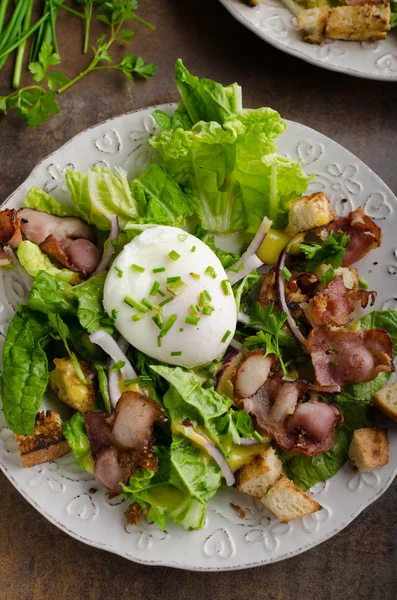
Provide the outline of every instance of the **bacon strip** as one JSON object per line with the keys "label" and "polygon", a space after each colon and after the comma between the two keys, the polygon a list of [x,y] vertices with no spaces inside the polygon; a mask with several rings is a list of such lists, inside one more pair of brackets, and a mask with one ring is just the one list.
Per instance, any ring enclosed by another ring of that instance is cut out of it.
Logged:
{"label": "bacon strip", "polygon": [[314,231],[323,239],[326,239],[331,231],[338,233],[343,232],[351,239],[345,250],[344,258],[342,264],[343,267],[348,267],[361,259],[371,250],[380,246],[382,237],[381,230],[372,219],[365,214],[363,208],[360,206],[346,217],[340,218],[328,224],[327,226],[318,228]]}
{"label": "bacon strip", "polygon": [[263,432],[272,436],[279,447],[285,450],[299,450],[308,455],[312,455],[330,450],[335,440],[335,430],[343,421],[343,416],[340,408],[335,405],[311,400],[306,403],[299,403],[299,400],[309,388],[309,384],[301,381],[285,382],[277,375],[270,380],[252,397],[243,401],[244,410],[255,417],[258,428]]}
{"label": "bacon strip", "polygon": [[157,457],[152,451],[154,440],[152,433],[154,423],[161,423],[165,421],[165,416],[160,406],[150,398],[134,392],[124,392],[117,405],[115,412],[110,415],[96,411],[87,411],[85,415],[87,434],[90,444],[90,450],[95,462],[94,476],[97,481],[109,489],[112,495],[118,495],[121,491],[120,482],[127,483],[132,474],[144,468],[153,471],[158,470]]}
{"label": "bacon strip", "polygon": [[382,329],[352,331],[342,330],[333,330],[326,326],[313,328],[308,338],[310,352],[315,372],[317,383],[322,386],[341,385],[371,381],[381,372],[394,372],[392,341],[389,334]]}
{"label": "bacon strip", "polygon": [[[314,274],[303,272],[292,271],[290,280],[284,282],[284,286],[286,297],[286,301],[292,315],[296,318],[301,315],[301,309],[300,305],[308,300],[309,296],[315,293],[319,280]],[[277,306],[277,298],[275,282],[276,280],[276,269],[274,268],[267,273],[262,282],[259,295],[259,300],[261,305],[270,305],[273,301]]]}
{"label": "bacon strip", "polygon": [[353,311],[355,310],[356,302],[360,301],[363,308],[367,307],[368,301],[372,307],[376,299],[376,292],[373,291],[369,292],[362,289],[355,291],[349,289],[345,287],[342,274],[335,278],[325,289],[324,291],[315,295],[304,309],[305,314],[310,323],[313,327],[324,325],[328,325],[343,326],[353,320]]}

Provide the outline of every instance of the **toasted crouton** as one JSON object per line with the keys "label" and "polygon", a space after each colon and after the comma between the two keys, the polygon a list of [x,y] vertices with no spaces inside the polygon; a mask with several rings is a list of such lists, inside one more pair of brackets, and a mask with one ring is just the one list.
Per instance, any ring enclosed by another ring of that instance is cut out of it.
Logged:
{"label": "toasted crouton", "polygon": [[29,467],[56,459],[71,451],[66,439],[64,438],[61,427],[61,419],[57,413],[50,411],[43,412],[37,414],[34,430],[34,434],[30,436],[16,435],[16,440],[18,444],[23,467]]}
{"label": "toasted crouton", "polygon": [[297,519],[315,512],[321,510],[322,506],[316,502],[285,476],[283,474],[260,501],[283,522],[288,522],[292,520]]}
{"label": "toasted crouton", "polygon": [[83,413],[94,408],[94,402],[96,391],[96,381],[94,372],[86,361],[79,359],[80,366],[87,380],[86,384],[83,383],[77,374],[70,358],[63,358],[59,359],[53,359],[56,367],[49,375],[49,384],[51,388],[61,400],[79,412]]}
{"label": "toasted crouton", "polygon": [[236,486],[238,490],[246,494],[261,498],[265,495],[269,488],[280,476],[282,472],[282,462],[273,448],[270,447],[262,452],[254,456],[249,463],[241,467],[236,474]]}
{"label": "toasted crouton", "polygon": [[389,445],[387,433],[386,429],[374,428],[363,428],[355,431],[348,452],[350,463],[353,469],[358,472],[363,472],[386,465],[389,460]]}
{"label": "toasted crouton", "polygon": [[379,391],[375,393],[373,400],[374,406],[387,416],[390,419],[395,422],[397,422],[397,382],[385,387]]}
{"label": "toasted crouton", "polygon": [[[357,268],[341,267],[334,270],[335,277],[342,275],[344,284],[346,288],[356,291],[359,289],[359,280],[360,278]],[[315,270],[315,275],[320,278],[324,274],[326,273],[329,268],[332,268],[330,264],[323,264]]]}
{"label": "toasted crouton", "polygon": [[320,44],[323,40],[329,13],[329,6],[323,6],[300,11],[298,17],[298,28],[302,33],[304,41],[315,44]]}
{"label": "toasted crouton", "polygon": [[296,200],[291,207],[289,213],[289,223],[285,231],[290,235],[293,236],[300,232],[306,231],[315,227],[327,224],[335,219],[335,215],[330,207],[330,203],[327,197],[324,193],[320,192],[305,196]]}
{"label": "toasted crouton", "polygon": [[381,40],[386,38],[387,33],[390,29],[390,21],[391,15],[390,4],[367,4],[359,5],[339,6],[331,10],[326,28],[326,37],[333,39],[350,40],[354,41]]}

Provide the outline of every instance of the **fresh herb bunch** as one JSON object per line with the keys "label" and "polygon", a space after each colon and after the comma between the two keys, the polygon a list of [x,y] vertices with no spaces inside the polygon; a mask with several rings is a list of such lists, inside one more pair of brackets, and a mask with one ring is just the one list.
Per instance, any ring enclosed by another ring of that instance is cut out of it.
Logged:
{"label": "fresh herb bunch", "polygon": [[247,327],[262,327],[254,336],[249,336],[244,340],[244,345],[251,348],[265,348],[266,354],[275,354],[279,360],[283,373],[286,374],[286,368],[281,353],[279,345],[281,332],[287,318],[286,313],[275,310],[274,302],[266,306],[262,306],[256,301],[252,311],[251,321],[247,325]]}
{"label": "fresh herb bunch", "polygon": [[[48,120],[51,115],[59,113],[59,107],[56,98],[91,72],[112,69],[120,71],[131,83],[136,75],[148,80],[156,71],[156,65],[145,62],[143,58],[127,52],[119,63],[115,63],[109,52],[112,45],[118,42],[126,44],[132,41],[133,31],[125,26],[126,21],[135,20],[154,30],[154,26],[137,15],[138,0],[76,0],[84,9],[83,13],[65,5],[65,0],[46,0],[42,16],[35,24],[31,25],[34,0],[19,0],[6,27],[4,27],[9,0],[0,0],[0,71],[11,52],[17,50],[13,81],[16,91],[6,96],[0,96],[0,113],[7,114],[10,109],[17,109],[20,115],[25,118],[29,126],[34,127]],[[72,79],[67,78],[60,70],[48,70],[61,62],[56,35],[56,25],[57,12],[60,7],[78,16],[85,21],[85,29],[83,53],[88,51],[91,24],[95,7],[97,19],[109,26],[109,33],[100,36],[92,48],[93,57],[88,67]],[[32,37],[28,68],[32,75],[35,84],[19,88],[21,79],[23,61],[27,43]]]}
{"label": "fresh herb bunch", "polygon": [[342,264],[346,247],[350,241],[350,238],[343,232],[335,234],[334,232],[331,232],[328,238],[321,244],[314,242],[307,242],[299,244],[299,247],[305,255],[307,260],[306,269],[310,272],[325,263],[329,264],[335,269],[339,268]]}

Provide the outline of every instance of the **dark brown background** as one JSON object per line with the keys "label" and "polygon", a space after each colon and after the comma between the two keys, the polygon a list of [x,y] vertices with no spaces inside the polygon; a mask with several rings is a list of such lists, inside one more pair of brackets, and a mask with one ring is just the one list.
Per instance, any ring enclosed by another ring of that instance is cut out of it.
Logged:
{"label": "dark brown background", "polygon": [[[39,128],[31,130],[16,116],[0,117],[0,201],[4,200],[27,176],[38,161],[85,128],[105,119],[133,109],[176,100],[172,69],[176,58],[182,57],[191,72],[227,83],[237,80],[243,86],[245,107],[268,105],[280,111],[284,117],[299,121],[333,138],[363,160],[396,192],[397,187],[396,133],[397,129],[397,85],[357,79],[319,69],[275,50],[233,20],[216,0],[142,0],[140,13],[158,26],[155,34],[137,25],[132,49],[158,65],[158,74],[150,81],[130,86],[118,73],[104,72],[91,75],[60,98],[61,113]],[[397,485],[393,485],[375,504],[368,508],[344,531],[319,547],[288,561],[252,570],[214,574],[204,574],[141,566],[75,541],[46,521],[21,497],[4,476],[0,474],[0,600],[38,600],[115,599],[119,600],[240,599],[288,600],[393,599],[397,597],[396,545]],[[63,71],[71,77],[84,67],[88,59],[80,55],[80,21],[64,13],[58,22]],[[0,73],[0,93],[7,93],[10,69]]]}

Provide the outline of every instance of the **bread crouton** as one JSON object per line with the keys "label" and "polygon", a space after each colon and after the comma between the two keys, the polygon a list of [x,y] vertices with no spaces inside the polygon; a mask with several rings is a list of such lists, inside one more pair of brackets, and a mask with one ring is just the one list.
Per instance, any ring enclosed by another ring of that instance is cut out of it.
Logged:
{"label": "bread crouton", "polygon": [[391,15],[390,4],[367,4],[359,5],[339,6],[331,10],[326,28],[326,37],[333,39],[350,40],[354,41],[381,40],[386,38],[387,33],[390,29],[390,21]]}
{"label": "bread crouton", "polygon": [[332,210],[327,196],[323,192],[319,192],[304,196],[296,200],[291,207],[289,213],[289,223],[285,231],[290,235],[293,236],[300,232],[306,231],[315,227],[327,224],[335,219],[335,215]]}
{"label": "bread crouton", "polygon": [[269,490],[265,496],[261,500],[265,507],[278,517],[283,522],[287,522],[313,513],[322,509],[322,506],[316,502],[285,476],[283,474]]}
{"label": "bread crouton", "polygon": [[358,472],[363,472],[386,465],[389,460],[389,445],[387,433],[386,429],[374,428],[363,428],[355,431],[348,452],[350,463],[353,469]]}
{"label": "bread crouton", "polygon": [[56,413],[51,411],[44,411],[37,414],[34,430],[34,434],[30,436],[16,435],[16,440],[18,444],[23,467],[29,467],[56,459],[70,451],[69,445],[62,432],[60,416]]}
{"label": "bread crouton", "polygon": [[236,486],[238,490],[246,494],[261,498],[265,495],[269,488],[280,476],[282,472],[282,462],[273,448],[270,447],[262,452],[254,456],[249,463],[241,467],[236,474]]}
{"label": "bread crouton", "polygon": [[298,21],[298,28],[301,32],[305,41],[314,44],[320,44],[323,40],[329,13],[329,6],[324,6],[312,8],[300,11],[297,19]]}
{"label": "bread crouton", "polygon": [[397,382],[387,386],[375,393],[373,400],[373,405],[390,419],[395,422],[397,422]]}
{"label": "bread crouton", "polygon": [[96,380],[94,371],[86,361],[79,359],[79,363],[84,374],[87,380],[86,384],[83,383],[77,374],[70,358],[63,358],[59,359],[54,359],[55,369],[50,372],[49,377],[49,383],[50,387],[62,401],[76,410],[83,413],[94,408],[94,401],[96,393]]}
{"label": "bread crouton", "polygon": [[[335,277],[342,275],[345,287],[354,291],[356,291],[360,288],[359,282],[360,278],[357,268],[341,267],[334,270]],[[319,278],[326,273],[329,268],[332,268],[330,264],[323,264],[315,270],[315,275]]]}

